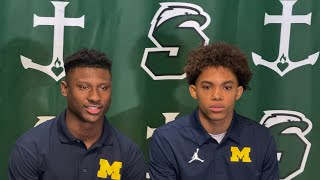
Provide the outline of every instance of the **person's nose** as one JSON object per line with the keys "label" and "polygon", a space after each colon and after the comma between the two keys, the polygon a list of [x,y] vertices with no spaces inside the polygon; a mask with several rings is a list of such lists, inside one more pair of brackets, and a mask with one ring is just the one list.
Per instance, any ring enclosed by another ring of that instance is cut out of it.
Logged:
{"label": "person's nose", "polygon": [[88,99],[89,101],[98,102],[100,101],[101,97],[98,89],[91,89],[89,93]]}
{"label": "person's nose", "polygon": [[220,91],[223,91],[219,88],[215,88],[212,90],[211,99],[211,100],[215,101],[219,100],[223,100],[222,92]]}

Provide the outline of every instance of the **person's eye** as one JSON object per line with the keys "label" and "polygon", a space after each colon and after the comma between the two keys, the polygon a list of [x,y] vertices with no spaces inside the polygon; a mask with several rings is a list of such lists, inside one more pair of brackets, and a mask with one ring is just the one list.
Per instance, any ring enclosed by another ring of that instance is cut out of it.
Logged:
{"label": "person's eye", "polygon": [[225,86],[224,89],[227,90],[231,90],[232,88],[232,86]]}
{"label": "person's eye", "polygon": [[78,87],[82,90],[88,90],[89,88],[90,87],[83,85],[81,85]]}
{"label": "person's eye", "polygon": [[100,89],[102,91],[106,91],[108,88],[108,86],[101,86]]}
{"label": "person's eye", "polygon": [[207,85],[202,85],[202,89],[207,90],[211,89],[211,86]]}

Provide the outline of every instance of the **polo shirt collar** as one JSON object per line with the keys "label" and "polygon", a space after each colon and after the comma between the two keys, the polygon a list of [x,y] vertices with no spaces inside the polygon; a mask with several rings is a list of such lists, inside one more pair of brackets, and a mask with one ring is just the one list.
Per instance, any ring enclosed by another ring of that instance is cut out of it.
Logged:
{"label": "polo shirt collar", "polygon": [[[200,146],[202,145],[212,138],[202,125],[199,119],[199,110],[198,108],[194,110],[191,115],[191,126],[195,128],[194,129],[193,133],[198,144]],[[242,126],[239,120],[239,116],[234,110],[233,118],[230,126],[224,139],[221,143],[226,139],[229,138],[238,143],[240,143],[240,135]]]}
{"label": "polo shirt collar", "polygon": [[65,110],[58,116],[57,123],[57,127],[59,138],[62,143],[68,143],[76,141],[77,139],[73,136],[72,135],[67,128],[65,119],[66,115],[66,110]]}
{"label": "polo shirt collar", "polygon": [[240,144],[240,140],[241,134],[242,125],[239,119],[239,115],[234,111],[232,120],[229,128],[225,137],[223,141],[228,138],[232,139],[234,141],[239,144]]}
{"label": "polo shirt collar", "polygon": [[197,107],[192,113],[190,117],[191,117],[191,124],[193,131],[194,136],[199,146],[201,146],[206,142],[211,139],[211,137],[204,128],[201,123],[199,119],[199,110]]}
{"label": "polo shirt collar", "polygon": [[[65,110],[58,116],[57,123],[57,127],[59,138],[62,143],[70,143],[78,140],[70,133],[70,132],[67,127],[65,119],[66,115],[66,110]],[[98,141],[96,142],[94,146],[112,145],[113,144],[114,134],[113,130],[110,124],[106,118],[107,117],[104,117],[103,130],[102,134]]]}
{"label": "polo shirt collar", "polygon": [[102,134],[100,138],[95,144],[98,146],[104,146],[113,145],[113,143],[115,139],[114,130],[111,126],[109,122],[106,117],[104,117],[103,130]]}

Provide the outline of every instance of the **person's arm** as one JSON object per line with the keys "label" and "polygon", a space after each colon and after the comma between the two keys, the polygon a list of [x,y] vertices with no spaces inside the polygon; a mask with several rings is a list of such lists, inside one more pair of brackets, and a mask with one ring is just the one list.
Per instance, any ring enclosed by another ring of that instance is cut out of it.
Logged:
{"label": "person's arm", "polygon": [[18,146],[19,145],[15,145],[12,151],[10,156],[9,163],[8,176],[9,180],[38,180],[38,168],[37,157],[32,153],[28,151],[28,150]]}
{"label": "person's arm", "polygon": [[125,163],[127,167],[126,168],[123,177],[120,179],[127,180],[145,180],[146,178],[146,170],[144,156],[142,152],[138,146],[134,144],[135,145],[132,145],[127,156],[128,156],[127,160]]}
{"label": "person's arm", "polygon": [[152,137],[151,142],[149,148],[150,164],[149,168],[150,172],[150,176],[151,180],[176,180],[176,171],[173,167],[172,163],[170,163],[170,160],[174,160],[175,159],[170,147],[169,146],[157,133],[157,131],[155,131]]}
{"label": "person's arm", "polygon": [[277,150],[275,141],[273,137],[271,137],[266,153],[265,158],[263,163],[262,172],[260,180],[279,180],[279,174],[277,156]]}

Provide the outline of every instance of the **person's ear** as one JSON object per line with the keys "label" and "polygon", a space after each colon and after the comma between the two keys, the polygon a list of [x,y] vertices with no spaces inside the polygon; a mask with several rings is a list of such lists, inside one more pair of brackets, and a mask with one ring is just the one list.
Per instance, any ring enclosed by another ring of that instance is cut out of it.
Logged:
{"label": "person's ear", "polygon": [[67,96],[68,92],[68,86],[66,81],[61,81],[60,84],[60,89],[61,93],[63,96]]}
{"label": "person's ear", "polygon": [[242,95],[244,90],[242,86],[238,86],[237,89],[236,96],[236,100],[239,100]]}
{"label": "person's ear", "polygon": [[189,88],[189,92],[192,98],[197,99],[196,86],[194,85],[190,85]]}

